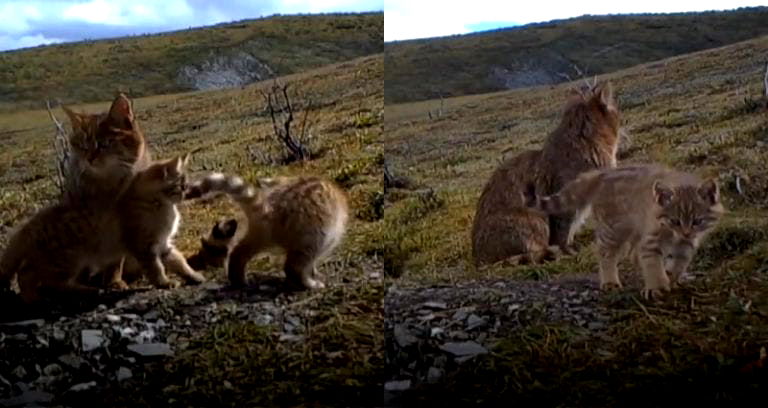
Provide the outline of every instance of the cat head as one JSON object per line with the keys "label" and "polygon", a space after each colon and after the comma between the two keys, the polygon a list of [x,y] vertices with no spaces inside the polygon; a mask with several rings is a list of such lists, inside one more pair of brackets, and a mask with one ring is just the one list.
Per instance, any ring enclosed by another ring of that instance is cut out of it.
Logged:
{"label": "cat head", "polygon": [[719,187],[715,179],[709,179],[696,185],[683,185],[675,187],[666,186],[660,181],[654,182],[653,189],[655,203],[659,206],[658,220],[663,228],[671,232],[676,241],[682,244],[690,244],[695,248],[702,236],[714,227],[724,213],[724,209],[720,201]]}
{"label": "cat head", "polygon": [[208,266],[219,267],[223,266],[228,254],[230,244],[234,236],[237,229],[237,219],[229,219],[227,220],[219,220],[213,226],[209,234],[205,237],[201,238],[201,246],[197,253],[188,259],[190,266],[197,270],[205,269]]}
{"label": "cat head", "polygon": [[177,203],[182,201],[183,195],[186,188],[186,167],[190,158],[190,153],[186,155],[166,160],[157,161],[144,170],[138,173],[134,179],[133,184],[133,191],[134,195],[157,199],[162,199]]}
{"label": "cat head", "polygon": [[119,94],[113,102],[108,112],[100,114],[93,114],[77,113],[65,106],[61,106],[69,118],[72,129],[69,139],[70,145],[75,154],[95,166],[99,167],[113,160],[134,163],[141,155],[145,148],[143,136],[134,115],[130,100],[123,94]]}
{"label": "cat head", "polygon": [[586,120],[589,123],[596,128],[608,128],[618,141],[620,125],[620,112],[617,101],[615,97],[612,84],[609,82],[600,82],[596,81],[592,84],[588,84],[580,89],[570,89],[571,98],[565,110],[561,124],[561,126],[573,126]]}

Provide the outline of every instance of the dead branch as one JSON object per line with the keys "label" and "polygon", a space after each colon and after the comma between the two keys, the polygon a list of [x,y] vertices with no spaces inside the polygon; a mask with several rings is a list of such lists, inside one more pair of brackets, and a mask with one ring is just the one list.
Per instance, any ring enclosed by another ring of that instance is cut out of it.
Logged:
{"label": "dead branch", "polygon": [[[294,118],[294,109],[288,94],[288,84],[280,85],[277,79],[269,92],[261,91],[263,97],[273,125],[273,131],[275,136],[285,147],[288,151],[289,157],[289,161],[304,161],[310,159],[310,152],[303,142],[306,136],[306,128],[307,120],[311,106],[311,100],[305,110],[299,134],[297,139],[292,133],[292,126]],[[282,113],[283,118],[282,123],[282,129],[278,124],[278,113]],[[279,101],[279,94],[282,94],[283,100],[282,106],[275,108]]]}
{"label": "dead branch", "polygon": [[46,100],[46,107],[51,119],[54,123],[56,130],[54,141],[54,146],[56,154],[57,166],[57,176],[56,183],[62,197],[66,195],[71,189],[69,188],[72,181],[70,170],[70,163],[72,156],[68,136],[64,128],[52,112],[50,100]]}

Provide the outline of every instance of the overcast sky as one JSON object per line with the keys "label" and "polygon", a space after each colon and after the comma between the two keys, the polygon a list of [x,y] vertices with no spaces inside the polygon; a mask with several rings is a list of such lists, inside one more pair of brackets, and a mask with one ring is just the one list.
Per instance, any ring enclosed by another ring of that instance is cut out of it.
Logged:
{"label": "overcast sky", "polygon": [[434,0],[385,0],[385,41],[389,41],[460,34],[497,28],[580,16],[586,14],[600,15],[607,14],[642,13],[649,12],[660,13],[730,9],[749,6],[768,5],[768,0],[652,0],[630,1],[580,0],[567,1],[563,0],[480,0],[458,1]]}
{"label": "overcast sky", "polygon": [[276,14],[377,11],[383,10],[385,0],[0,0],[0,51],[58,42],[78,41],[87,38],[91,39],[167,31],[249,18],[255,18]]}

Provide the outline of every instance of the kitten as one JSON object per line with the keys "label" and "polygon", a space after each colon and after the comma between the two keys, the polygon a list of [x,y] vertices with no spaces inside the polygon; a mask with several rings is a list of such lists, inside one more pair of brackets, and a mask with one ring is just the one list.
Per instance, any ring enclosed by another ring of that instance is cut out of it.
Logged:
{"label": "kitten", "polygon": [[494,172],[486,184],[478,202],[471,232],[473,257],[476,265],[489,264],[505,260],[513,262],[527,261],[537,263],[560,252],[573,253],[573,237],[588,214],[580,212],[570,212],[556,215],[544,216],[527,208],[521,198],[525,188],[533,188],[538,194],[553,194],[569,181],[575,178],[582,172],[595,169],[615,167],[619,136],[620,115],[610,83],[598,84],[587,92],[574,95],[567,105],[558,128],[547,137],[541,150],[527,150],[504,161]]}
{"label": "kitten", "polygon": [[348,198],[345,192],[332,182],[318,177],[281,177],[259,180],[257,188],[247,184],[239,177],[213,173],[191,184],[185,194],[185,199],[194,199],[216,191],[226,193],[238,203],[247,217],[248,223],[246,231],[240,226],[234,244],[229,252],[225,268],[232,286],[245,286],[246,264],[257,254],[272,247],[280,247],[286,251],[284,270],[289,284],[306,289],[319,289],[326,286],[316,278],[316,264],[338,246],[346,232],[349,210]]}
{"label": "kitten", "polygon": [[[122,283],[120,264],[127,255],[134,256],[148,272],[150,280],[158,287],[171,287],[175,284],[166,277],[161,258],[171,264],[180,265],[185,259],[170,243],[178,227],[178,213],[174,205],[180,201],[185,187],[183,169],[188,157],[158,162],[137,174],[113,207],[106,209],[58,203],[41,210],[14,232],[0,260],[0,286],[9,290],[11,280],[17,274],[21,297],[29,304],[40,299],[42,289],[65,294],[95,295],[101,293],[101,289],[83,283],[94,274],[104,270],[112,271],[107,280],[114,284]],[[186,277],[192,280],[203,280],[201,276],[187,267],[191,271]]]}
{"label": "kitten", "polygon": [[201,247],[196,253],[187,258],[187,262],[189,266],[196,270],[201,270],[205,269],[209,266],[216,267],[223,267],[227,257],[228,251],[237,229],[237,219],[229,219],[216,222],[209,233],[206,237],[201,238]]}
{"label": "kitten", "polygon": [[550,214],[554,214],[590,208],[596,222],[595,241],[599,256],[601,288],[621,287],[617,267],[618,262],[629,255],[640,266],[644,280],[644,288],[642,293],[645,298],[654,297],[671,288],[686,271],[701,241],[714,228],[725,211],[720,199],[718,183],[713,179],[702,181],[693,174],[678,171],[657,165],[632,165],[584,173],[557,193],[546,197],[537,197],[529,194],[524,197],[528,205]]}

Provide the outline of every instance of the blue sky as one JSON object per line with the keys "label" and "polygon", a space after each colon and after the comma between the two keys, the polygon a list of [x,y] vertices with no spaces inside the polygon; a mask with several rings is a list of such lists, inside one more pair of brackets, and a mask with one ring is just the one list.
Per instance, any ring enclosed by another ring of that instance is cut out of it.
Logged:
{"label": "blue sky", "polygon": [[384,6],[384,0],[0,0],[0,51],[51,43],[159,32],[231,21],[266,16],[278,13],[284,14],[336,12],[382,11]]}
{"label": "blue sky", "polygon": [[580,16],[586,14],[598,15],[636,13],[663,13],[714,10],[721,10],[763,5],[768,5],[768,0],[652,0],[630,1],[580,0],[567,1],[559,0],[477,0],[463,1],[441,0],[385,0],[385,41],[390,41],[461,34],[492,29]]}

